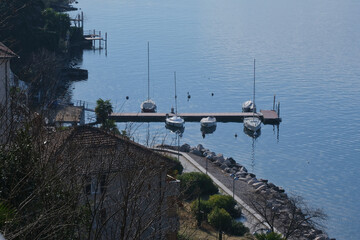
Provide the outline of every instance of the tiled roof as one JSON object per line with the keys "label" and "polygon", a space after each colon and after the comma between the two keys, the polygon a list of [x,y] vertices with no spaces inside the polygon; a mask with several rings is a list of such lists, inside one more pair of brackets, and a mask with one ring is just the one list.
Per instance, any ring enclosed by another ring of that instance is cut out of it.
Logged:
{"label": "tiled roof", "polygon": [[[58,143],[61,141],[63,146],[70,143],[76,143],[77,146],[80,146],[85,149],[87,148],[106,149],[113,148],[120,145],[125,145],[129,146],[132,151],[137,154],[143,154],[148,155],[157,156],[164,162],[173,165],[169,161],[169,159],[158,153],[144,146],[130,140],[125,137],[108,133],[98,128],[91,127],[87,126],[78,126],[58,133],[56,139],[58,139]],[[58,145],[60,152],[62,147]]]}
{"label": "tiled roof", "polygon": [[0,58],[9,58],[18,57],[18,55],[17,55],[13,52],[1,42],[0,43]]}

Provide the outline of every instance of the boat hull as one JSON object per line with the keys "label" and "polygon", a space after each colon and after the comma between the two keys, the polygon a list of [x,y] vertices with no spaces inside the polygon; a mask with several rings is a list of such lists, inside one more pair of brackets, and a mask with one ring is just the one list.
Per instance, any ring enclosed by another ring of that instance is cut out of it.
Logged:
{"label": "boat hull", "polygon": [[216,126],[217,122],[216,123],[216,118],[214,117],[205,117],[207,118],[202,118],[200,122],[202,127],[212,127]]}
{"label": "boat hull", "polygon": [[146,113],[147,112],[152,113],[156,112],[157,107],[154,101],[150,100],[147,100],[143,102],[140,107],[141,107],[141,111]]}
{"label": "boat hull", "polygon": [[244,127],[253,132],[254,132],[258,131],[261,127],[261,120],[259,118],[255,117],[249,117],[244,119]]}
{"label": "boat hull", "polygon": [[176,116],[172,116],[174,117],[166,118],[166,124],[170,126],[181,128],[183,127],[184,123],[184,119],[181,119],[183,118]]}

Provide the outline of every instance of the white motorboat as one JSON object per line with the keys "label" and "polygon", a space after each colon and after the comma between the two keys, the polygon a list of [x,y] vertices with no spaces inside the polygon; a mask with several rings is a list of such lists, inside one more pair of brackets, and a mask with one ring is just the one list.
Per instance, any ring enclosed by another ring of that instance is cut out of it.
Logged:
{"label": "white motorboat", "polygon": [[[252,110],[253,114],[251,117],[248,117],[244,118],[244,127],[251,131],[255,132],[259,130],[261,127],[261,120],[256,116],[255,115],[255,107],[254,106],[253,108]],[[254,60],[254,79],[253,94],[253,107],[255,104],[255,58]]]}
{"label": "white motorboat", "polygon": [[144,112],[156,112],[157,107],[155,102],[154,101],[150,99],[150,85],[149,68],[149,41],[148,44],[148,99],[141,103],[141,111]]}
{"label": "white motorboat", "polygon": [[252,112],[255,108],[255,113],[256,111],[256,107],[254,103],[250,100],[247,101],[242,104],[242,111],[245,112]]}
{"label": "white motorboat", "polygon": [[180,128],[183,127],[184,123],[185,123],[184,119],[176,115],[168,118],[166,118],[166,124],[171,126]]}
{"label": "white motorboat", "polygon": [[144,112],[156,112],[156,109],[157,107],[154,101],[150,99],[149,99],[142,102],[141,107],[141,111]]}
{"label": "white motorboat", "polygon": [[210,117],[202,118],[200,122],[202,127],[211,127],[216,126],[217,122],[216,123],[216,118],[212,116],[208,116]]}
{"label": "white motorboat", "polygon": [[176,86],[176,72],[174,72],[175,91],[175,115],[171,117],[167,117],[166,120],[166,124],[170,126],[181,128],[182,128],[185,122],[183,118],[182,118],[177,115],[177,103]]}
{"label": "white motorboat", "polygon": [[248,117],[244,118],[244,127],[245,127],[249,130],[253,132],[254,132],[258,131],[261,127],[261,121],[258,117],[254,116],[252,117]]}

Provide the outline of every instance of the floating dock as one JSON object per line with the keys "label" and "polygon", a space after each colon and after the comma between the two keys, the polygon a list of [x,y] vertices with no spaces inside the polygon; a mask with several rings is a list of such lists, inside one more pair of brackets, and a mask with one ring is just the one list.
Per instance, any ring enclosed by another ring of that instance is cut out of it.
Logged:
{"label": "floating dock", "polygon": [[[200,122],[201,119],[205,117],[212,116],[216,118],[217,122],[243,122],[244,117],[249,117],[253,116],[252,112],[243,113],[245,112],[240,112],[238,113],[179,113],[178,116],[182,117],[187,122]],[[108,118],[117,122],[165,122],[165,118],[173,116],[175,115],[171,113],[112,113]],[[281,122],[281,118],[280,118],[275,110],[262,110],[258,113],[255,113],[254,115],[260,118],[264,124],[278,124]]]}

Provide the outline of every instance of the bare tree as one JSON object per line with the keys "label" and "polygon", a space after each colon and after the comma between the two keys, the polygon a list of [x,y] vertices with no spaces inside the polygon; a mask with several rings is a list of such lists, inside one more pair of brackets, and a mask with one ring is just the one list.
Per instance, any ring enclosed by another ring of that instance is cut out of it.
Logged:
{"label": "bare tree", "polygon": [[175,234],[178,226],[176,214],[177,181],[168,177],[167,172],[173,164],[168,158],[153,152],[123,137],[108,134],[98,129],[86,127],[80,127],[73,130],[61,149],[55,155],[57,162],[62,161],[64,166],[70,165],[74,166],[73,172],[78,173],[78,180],[84,187],[84,193],[81,198],[81,202],[90,215],[82,230],[83,237],[87,239],[152,239],[158,237],[163,238],[170,233]]}
{"label": "bare tree", "polygon": [[306,237],[307,240],[313,235],[314,229],[323,228],[322,221],[326,220],[326,214],[320,209],[315,209],[309,208],[302,198],[298,196],[288,197],[284,193],[264,191],[260,193],[249,194],[247,197],[251,207],[255,210],[256,213],[260,215],[263,221],[258,224],[267,225],[273,232],[276,230],[280,232],[285,239],[303,239],[300,237]]}

